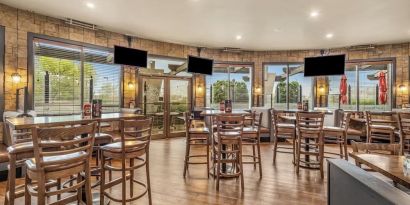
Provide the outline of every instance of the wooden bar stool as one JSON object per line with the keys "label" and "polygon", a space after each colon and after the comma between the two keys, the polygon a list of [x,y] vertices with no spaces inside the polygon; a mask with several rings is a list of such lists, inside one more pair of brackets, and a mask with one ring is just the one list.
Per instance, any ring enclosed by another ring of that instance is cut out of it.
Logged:
{"label": "wooden bar stool", "polygon": [[[234,115],[216,115],[217,131],[213,137],[213,147],[214,167],[216,166],[216,172],[214,168],[214,172],[215,173],[217,180],[216,188],[219,192],[219,186],[220,178],[225,177],[240,177],[241,183],[241,187],[242,193],[244,190],[243,169],[242,158],[242,140],[244,120],[244,116]],[[226,164],[231,162],[233,166],[231,170],[226,170]]]}
{"label": "wooden bar stool", "polygon": [[[282,122],[280,118],[290,113],[285,111],[279,111],[271,109],[272,123],[273,132],[274,140],[273,157],[273,161],[274,165],[276,162],[276,158],[277,152],[286,153],[292,153],[293,156],[293,160],[294,164],[296,162],[295,157],[295,145],[296,137],[295,124],[287,123]],[[279,151],[278,148],[283,149],[290,149],[287,147],[278,147],[278,142],[280,138],[285,139],[290,139],[292,142],[292,152],[284,151]]]}
{"label": "wooden bar stool", "polygon": [[[186,128],[186,149],[184,167],[183,176],[185,177],[190,164],[206,164],[207,166],[207,175],[209,179],[209,138],[210,133],[208,128],[204,127],[196,128],[192,128],[191,125],[192,120],[191,115],[187,112],[183,114],[185,115]],[[206,147],[206,154],[194,155],[189,154],[191,150],[191,146],[199,146]],[[207,158],[205,162],[195,162],[189,160],[192,158],[199,158],[199,157],[203,158]]]}
{"label": "wooden bar stool", "polygon": [[[348,160],[347,146],[347,133],[349,126],[350,119],[351,113],[347,112],[344,112],[342,121],[340,127],[328,126],[324,126],[323,129],[324,140],[328,140],[334,142],[338,144],[340,149],[339,154],[340,158],[344,158],[343,157],[347,160]],[[328,153],[331,154],[336,154],[334,153]],[[328,136],[332,136],[332,138],[330,137]]]}
{"label": "wooden bar stool", "polygon": [[[149,148],[151,137],[153,118],[142,119],[138,119],[128,120],[120,120],[121,137],[121,141],[108,144],[101,147],[101,173],[100,196],[100,204],[103,205],[105,196],[113,201],[124,204],[138,199],[148,193],[149,204],[152,204],[149,168]],[[135,179],[134,171],[145,166],[145,168],[147,181],[144,183]],[[105,190],[110,189],[119,184],[121,184],[121,198],[117,198]],[[105,171],[121,172],[121,177],[112,180],[106,181],[105,176]],[[122,161],[120,166],[111,165],[106,163],[107,158]],[[135,196],[134,195],[134,187],[135,183],[143,188],[142,192]],[[128,180],[130,180],[129,185],[129,198],[127,195],[126,185]]]}
{"label": "wooden bar stool", "polygon": [[[300,164],[301,163],[312,168],[318,168],[313,166],[319,166],[320,172],[322,178],[324,177],[323,166],[324,151],[323,132],[324,113],[302,112],[297,112],[296,117],[297,138],[296,143],[297,146],[296,151],[297,152],[296,157],[296,173],[299,174]],[[309,159],[309,156],[315,156],[317,160],[312,162],[312,159]],[[306,160],[301,160],[301,155],[305,155]]]}
{"label": "wooden bar stool", "polygon": [[[51,204],[67,204],[74,201],[82,203],[82,189],[85,188],[86,204],[92,204],[90,172],[90,164],[95,133],[97,130],[96,122],[91,124],[74,127],[54,128],[32,128],[34,151],[34,158],[26,160],[25,164],[27,168],[27,173],[25,179],[25,204],[31,204],[31,196],[37,196],[37,204],[46,204],[46,198],[57,195],[57,201]],[[50,180],[55,180],[60,182],[73,175],[77,175],[77,179],[74,185],[67,187],[58,186],[56,190],[50,190],[46,188],[46,182]],[[66,196],[61,199],[61,194],[73,192],[71,191],[77,191],[77,194]],[[82,138],[75,138],[81,134]]]}
{"label": "wooden bar stool", "polygon": [[262,165],[261,158],[260,143],[260,139],[261,125],[263,112],[258,114],[255,114],[255,119],[251,126],[248,126],[243,128],[242,144],[244,146],[252,146],[252,155],[244,154],[243,153],[241,157],[252,158],[252,161],[244,161],[241,163],[246,164],[253,164],[256,170],[256,166],[258,163],[259,169],[260,178],[262,178]]}
{"label": "wooden bar stool", "polygon": [[395,143],[395,135],[396,127],[391,124],[393,124],[397,123],[394,118],[395,113],[391,112],[374,112],[366,111],[365,113],[366,117],[367,133],[367,141],[368,143],[372,143],[374,139],[385,140],[389,141],[389,143]]}
{"label": "wooden bar stool", "polygon": [[398,119],[399,131],[401,150],[400,152],[403,156],[406,146],[406,140],[407,142],[407,148],[410,149],[410,143],[409,145],[410,139],[410,113],[405,113],[399,112],[398,115]]}

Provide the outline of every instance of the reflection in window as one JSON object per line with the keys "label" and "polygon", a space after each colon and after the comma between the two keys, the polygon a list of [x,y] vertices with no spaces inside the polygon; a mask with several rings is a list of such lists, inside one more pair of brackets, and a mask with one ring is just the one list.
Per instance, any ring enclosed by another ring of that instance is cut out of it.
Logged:
{"label": "reflection in window", "polygon": [[269,65],[265,67],[264,78],[264,97],[265,107],[274,107],[277,109],[286,109],[287,107],[286,89],[287,79],[287,64],[279,64],[277,65]]}
{"label": "reflection in window", "polygon": [[309,102],[309,107],[312,107],[313,101],[313,97],[312,88],[313,84],[312,82],[313,78],[311,77],[304,77],[304,66],[301,64],[297,64],[295,65],[290,65],[288,66],[289,74],[289,87],[288,91],[289,99],[289,109],[296,109],[297,107],[297,103],[306,100]]}
{"label": "reflection in window", "polygon": [[186,61],[187,60],[180,59],[161,57],[149,57],[148,60],[148,69],[141,69],[140,72],[142,73],[146,72],[151,73],[153,72],[159,74],[166,74],[178,76],[192,76],[191,74],[187,72]]}
{"label": "reflection in window", "polygon": [[206,76],[206,101],[207,106],[218,109],[219,107],[219,103],[227,99],[231,99],[232,101],[233,109],[249,109],[251,105],[251,93],[252,89],[251,74],[251,68],[242,66],[228,66],[224,65],[216,64],[213,70],[213,75]]}

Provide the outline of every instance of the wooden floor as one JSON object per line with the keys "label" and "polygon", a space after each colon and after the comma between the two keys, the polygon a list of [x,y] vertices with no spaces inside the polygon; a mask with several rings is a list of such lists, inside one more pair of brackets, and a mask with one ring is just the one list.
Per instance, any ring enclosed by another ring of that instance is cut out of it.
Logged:
{"label": "wooden floor", "polygon": [[[313,170],[301,169],[299,176],[295,174],[295,169],[292,163],[292,156],[289,154],[278,153],[276,167],[272,163],[272,144],[262,144],[263,171],[263,179],[259,178],[258,170],[253,168],[253,165],[245,165],[244,169],[245,181],[245,190],[242,195],[240,188],[240,182],[234,179],[221,180],[220,192],[215,191],[216,180],[206,177],[206,169],[205,165],[191,165],[186,179],[182,177],[185,146],[185,141],[182,137],[176,139],[153,140],[151,146],[150,152],[152,196],[154,205],[167,205],[171,204],[182,205],[221,204],[250,204],[254,205],[275,204],[313,204],[317,205],[326,203],[326,172],[324,181],[320,178],[320,174],[318,170]],[[0,204],[3,204],[6,182],[0,182]],[[131,204],[147,204],[147,196]],[[144,178],[144,172],[138,171],[139,177]],[[120,185],[113,191],[120,194]],[[15,204],[23,204],[22,198]],[[200,150],[196,149],[195,152],[202,152],[205,150]],[[244,151],[251,151],[247,147]]]}

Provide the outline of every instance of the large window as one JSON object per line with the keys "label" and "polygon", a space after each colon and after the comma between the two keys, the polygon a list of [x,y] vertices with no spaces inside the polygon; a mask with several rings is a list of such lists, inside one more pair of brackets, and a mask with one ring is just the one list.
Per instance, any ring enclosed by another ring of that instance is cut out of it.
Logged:
{"label": "large window", "polygon": [[174,58],[150,56],[148,59],[148,69],[140,69],[141,74],[142,73],[149,73],[166,74],[178,76],[187,76],[189,77],[193,75],[187,72],[187,67],[186,60],[184,59],[180,59]]}
{"label": "large window", "polygon": [[313,78],[309,77],[304,77],[303,71],[304,69],[303,64],[297,63],[281,63],[279,64],[271,64],[265,65],[264,70],[264,107],[272,107],[276,109],[293,109],[297,108],[297,103],[304,100],[308,100],[311,106],[313,102],[312,84],[313,86]]}
{"label": "large window", "polygon": [[251,67],[249,66],[232,65],[222,64],[215,64],[213,70],[213,75],[206,75],[206,105],[213,108],[219,108],[219,104],[225,100],[228,99],[232,100],[233,109],[249,109],[251,105],[252,82]]}
{"label": "large window", "polygon": [[33,40],[33,50],[34,72],[33,70],[34,110],[40,115],[53,115],[76,114],[81,114],[82,104],[86,102],[91,102],[92,99],[102,99],[103,112],[118,112],[120,107],[121,97],[121,66],[111,64],[109,60],[112,55],[107,49],[98,49],[54,41],[35,38]]}

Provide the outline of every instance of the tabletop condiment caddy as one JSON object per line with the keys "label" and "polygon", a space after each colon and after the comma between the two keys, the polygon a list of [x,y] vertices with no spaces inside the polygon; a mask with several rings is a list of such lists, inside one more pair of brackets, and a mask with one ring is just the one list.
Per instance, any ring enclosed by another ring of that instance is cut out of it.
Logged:
{"label": "tabletop condiment caddy", "polygon": [[83,111],[82,114],[83,118],[101,117],[102,111],[102,100],[100,99],[93,99],[91,104],[89,103],[84,103],[83,107]]}

